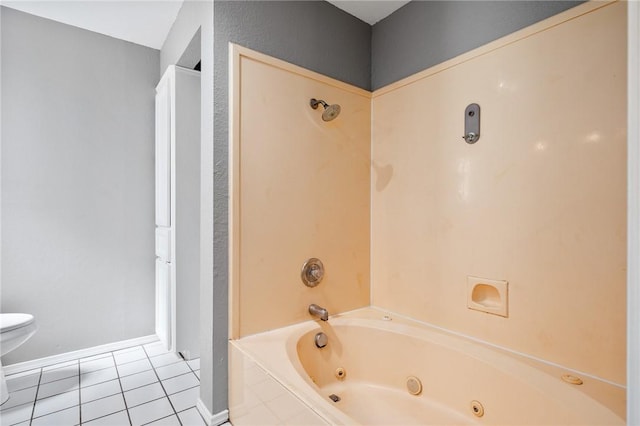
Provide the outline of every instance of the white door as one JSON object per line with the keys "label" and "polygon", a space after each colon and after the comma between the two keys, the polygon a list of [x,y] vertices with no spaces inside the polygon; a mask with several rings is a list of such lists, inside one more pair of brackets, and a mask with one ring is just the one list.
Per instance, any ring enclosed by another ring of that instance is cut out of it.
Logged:
{"label": "white door", "polygon": [[166,350],[170,350],[171,344],[171,319],[170,298],[170,288],[171,264],[156,258],[156,334],[163,344]]}
{"label": "white door", "polygon": [[156,96],[156,124],[155,153],[155,172],[156,184],[155,186],[156,226],[163,227],[167,227],[171,226],[171,192],[170,188],[171,180],[171,159],[170,155],[171,143],[171,123],[170,86],[170,82],[167,78],[158,86]]}

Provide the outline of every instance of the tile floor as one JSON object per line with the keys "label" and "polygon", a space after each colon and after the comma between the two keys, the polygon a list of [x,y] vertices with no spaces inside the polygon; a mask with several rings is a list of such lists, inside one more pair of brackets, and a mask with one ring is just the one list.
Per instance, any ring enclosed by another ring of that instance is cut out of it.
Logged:
{"label": "tile floor", "polygon": [[0,425],[36,426],[40,425],[53,426],[98,425],[118,426],[131,425],[166,425],[201,426],[206,424],[195,407],[199,392],[199,359],[185,361],[176,355],[165,351],[159,342],[93,356],[7,376],[10,399],[0,407]]}

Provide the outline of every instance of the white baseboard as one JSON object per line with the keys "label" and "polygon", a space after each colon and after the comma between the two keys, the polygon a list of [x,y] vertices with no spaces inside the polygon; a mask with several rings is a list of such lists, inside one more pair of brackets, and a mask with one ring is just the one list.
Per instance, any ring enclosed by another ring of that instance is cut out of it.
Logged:
{"label": "white baseboard", "polygon": [[210,413],[208,409],[199,397],[197,401],[196,407],[208,426],[218,426],[223,424],[229,420],[229,414],[228,410],[224,410],[214,415]]}
{"label": "white baseboard", "polygon": [[155,342],[159,340],[156,335],[151,335],[102,345],[56,355],[18,363],[3,366],[3,370],[6,376],[17,373],[73,360],[128,348]]}

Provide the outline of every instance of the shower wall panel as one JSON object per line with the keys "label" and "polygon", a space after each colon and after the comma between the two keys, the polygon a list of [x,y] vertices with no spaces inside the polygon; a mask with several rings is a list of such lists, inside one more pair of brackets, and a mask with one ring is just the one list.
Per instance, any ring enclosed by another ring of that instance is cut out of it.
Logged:
{"label": "shower wall panel", "polygon": [[[626,3],[587,3],[499,41],[378,91],[373,94],[371,288],[374,305],[621,384],[625,383],[626,257]],[[467,275],[508,281],[508,318],[467,309]],[[467,144],[462,138],[464,130],[464,110],[471,102],[481,105],[481,137],[476,144]]]}
{"label": "shower wall panel", "polygon": [[[354,87],[235,45],[233,50],[232,115],[230,156],[231,206],[231,266],[231,313],[230,338],[236,338],[310,319],[308,305],[315,302],[333,314],[369,305],[370,162],[370,93]],[[316,288],[307,288],[301,280],[301,268],[306,259],[317,257],[325,264],[325,277]],[[308,105],[311,97],[342,105],[342,113],[330,123],[322,120],[322,105],[315,111]]]}

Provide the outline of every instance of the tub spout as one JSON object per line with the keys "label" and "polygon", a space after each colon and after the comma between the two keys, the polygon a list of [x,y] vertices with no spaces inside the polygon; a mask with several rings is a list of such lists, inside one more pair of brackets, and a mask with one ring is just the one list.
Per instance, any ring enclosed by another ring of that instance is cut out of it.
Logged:
{"label": "tub spout", "polygon": [[309,313],[313,316],[316,316],[323,321],[327,321],[328,319],[328,312],[326,309],[319,306],[315,304],[311,304],[308,309]]}

